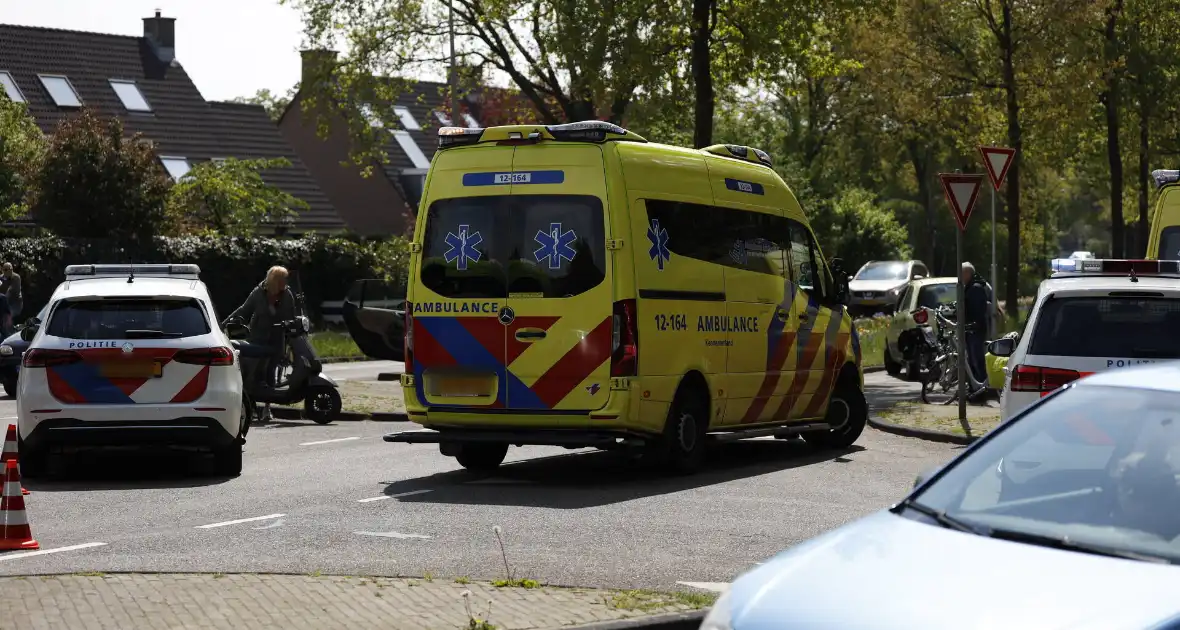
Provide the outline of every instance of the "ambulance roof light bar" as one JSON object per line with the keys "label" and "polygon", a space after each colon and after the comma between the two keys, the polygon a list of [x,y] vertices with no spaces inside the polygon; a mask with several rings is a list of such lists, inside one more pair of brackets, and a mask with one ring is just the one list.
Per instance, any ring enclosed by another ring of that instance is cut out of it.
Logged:
{"label": "ambulance roof light bar", "polygon": [[125,277],[132,276],[161,277],[199,280],[200,267],[195,264],[90,264],[88,265],[70,265],[66,267],[65,274],[67,280],[75,280],[93,278]]}
{"label": "ambulance roof light bar", "polygon": [[1180,275],[1180,261],[1170,260],[1118,259],[1058,259],[1051,262],[1055,276],[1062,275],[1126,275],[1143,276]]}

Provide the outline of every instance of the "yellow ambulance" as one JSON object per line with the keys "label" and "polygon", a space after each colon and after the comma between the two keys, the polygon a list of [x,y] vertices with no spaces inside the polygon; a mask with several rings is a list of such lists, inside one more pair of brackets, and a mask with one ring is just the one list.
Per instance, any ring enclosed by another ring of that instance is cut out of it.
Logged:
{"label": "yellow ambulance", "polygon": [[797,200],[760,150],[724,144],[699,150],[656,144],[611,123],[592,121],[552,126],[530,125],[439,130],[440,148],[430,166],[412,243],[405,313],[405,372],[401,377],[408,418],[425,428],[386,435],[389,442],[434,443],[468,469],[488,472],[501,464],[510,445],[553,445],[571,448],[636,448],[676,473],[698,469],[707,444],[760,436],[801,437],[819,447],[846,448],[859,437],[867,421],[859,340],[847,311],[847,274],[824,260]]}
{"label": "yellow ambulance", "polygon": [[1152,175],[1158,189],[1158,193],[1150,224],[1150,233],[1146,258],[1151,259],[1176,260],[1180,258],[1180,170],[1155,170]]}

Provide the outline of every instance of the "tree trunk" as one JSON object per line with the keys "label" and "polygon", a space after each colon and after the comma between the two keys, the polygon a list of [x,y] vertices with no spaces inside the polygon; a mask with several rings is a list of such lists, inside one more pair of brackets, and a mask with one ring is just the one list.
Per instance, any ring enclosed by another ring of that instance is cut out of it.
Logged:
{"label": "tree trunk", "polygon": [[1137,238],[1139,246],[1138,252],[1146,258],[1149,236],[1149,207],[1148,203],[1150,187],[1150,109],[1146,99],[1141,99],[1139,117],[1138,177],[1139,186]]}
{"label": "tree trunk", "polygon": [[1119,139],[1121,98],[1119,70],[1115,67],[1119,57],[1116,26],[1122,10],[1123,0],[1117,0],[1106,10],[1104,58],[1106,65],[1106,89],[1100,99],[1105,109],[1107,133],[1107,149],[1110,178],[1112,240],[1112,258],[1123,258],[1125,253],[1125,244],[1122,196],[1124,179]]}
{"label": "tree trunk", "polygon": [[1004,294],[1007,307],[1006,311],[1009,317],[1019,318],[1019,312],[1020,236],[1021,223],[1020,210],[1020,180],[1022,156],[1022,132],[1014,62],[1014,45],[1012,35],[1012,11],[1010,2],[1004,2],[1002,10],[1002,39],[1001,43],[1002,69],[1006,100],[1007,133],[1009,146],[1015,150],[1006,180],[1007,186],[1008,235],[1007,270]]}
{"label": "tree trunk", "polygon": [[918,196],[925,213],[927,235],[929,240],[926,251],[922,253],[922,260],[933,267],[931,271],[937,274],[943,273],[937,253],[937,227],[934,205],[930,189],[928,160],[922,144],[911,138],[907,143],[910,159],[918,186]]}
{"label": "tree trunk", "polygon": [[714,0],[693,0],[692,17],[691,68],[695,91],[694,144],[699,149],[712,144],[714,109],[714,88],[711,73],[711,17]]}

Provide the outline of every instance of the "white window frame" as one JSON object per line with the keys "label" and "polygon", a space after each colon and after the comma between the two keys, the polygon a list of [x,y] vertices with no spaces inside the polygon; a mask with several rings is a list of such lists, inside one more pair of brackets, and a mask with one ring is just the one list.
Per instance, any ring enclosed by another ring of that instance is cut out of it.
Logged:
{"label": "white window frame", "polygon": [[[37,74],[42,85],[56,106],[64,108],[79,108],[83,106],[83,102],[80,95],[67,76],[63,75],[41,74]],[[76,103],[70,104],[62,104],[57,98],[47,82],[47,79],[58,79],[64,81],[72,94]]]}
{"label": "white window frame", "polygon": [[16,82],[14,75],[8,70],[0,70],[0,76],[7,77],[7,82],[0,81],[0,85],[3,85],[6,94],[11,101],[19,103],[27,103],[27,100],[24,96],[19,86]]}
{"label": "white window frame", "polygon": [[452,124],[450,117],[445,114],[440,110],[436,110],[433,112],[435,117],[439,123],[445,126],[451,126]]}
{"label": "white window frame", "polygon": [[430,165],[430,161],[425,155],[421,148],[417,144],[409,132],[401,130],[395,130],[393,133],[400,147],[417,169],[428,169]]}
{"label": "white window frame", "polygon": [[468,112],[462,112],[461,116],[462,116],[466,124],[468,129],[476,129],[480,128],[480,123]]}
{"label": "white window frame", "polygon": [[[146,98],[139,86],[133,80],[113,79],[108,79],[109,84],[118,97],[121,103],[128,112],[137,113],[149,113],[153,112],[153,108]],[[143,108],[132,108],[129,103],[125,100],[123,95],[115,86],[117,85],[130,86],[136,93],[143,104]]]}
{"label": "white window frame", "polygon": [[421,126],[407,107],[398,105],[393,108],[404,129],[411,131],[416,131],[421,130]]}
{"label": "white window frame", "polygon": [[[159,159],[162,165],[174,181],[178,181],[187,175],[192,169],[192,165],[188,158],[182,156],[160,155]],[[187,167],[185,172],[180,175],[179,177],[174,174],[168,163],[170,161],[183,161]]]}

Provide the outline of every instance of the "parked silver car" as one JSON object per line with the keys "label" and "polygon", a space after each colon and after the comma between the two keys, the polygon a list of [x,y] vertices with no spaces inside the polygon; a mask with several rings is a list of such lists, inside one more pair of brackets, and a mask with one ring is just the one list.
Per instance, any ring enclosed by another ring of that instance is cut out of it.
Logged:
{"label": "parked silver car", "polygon": [[911,260],[909,261],[868,261],[850,280],[851,301],[849,307],[850,312],[854,317],[872,315],[878,313],[891,314],[898,302],[898,298],[910,281],[930,277],[929,271],[922,261]]}

